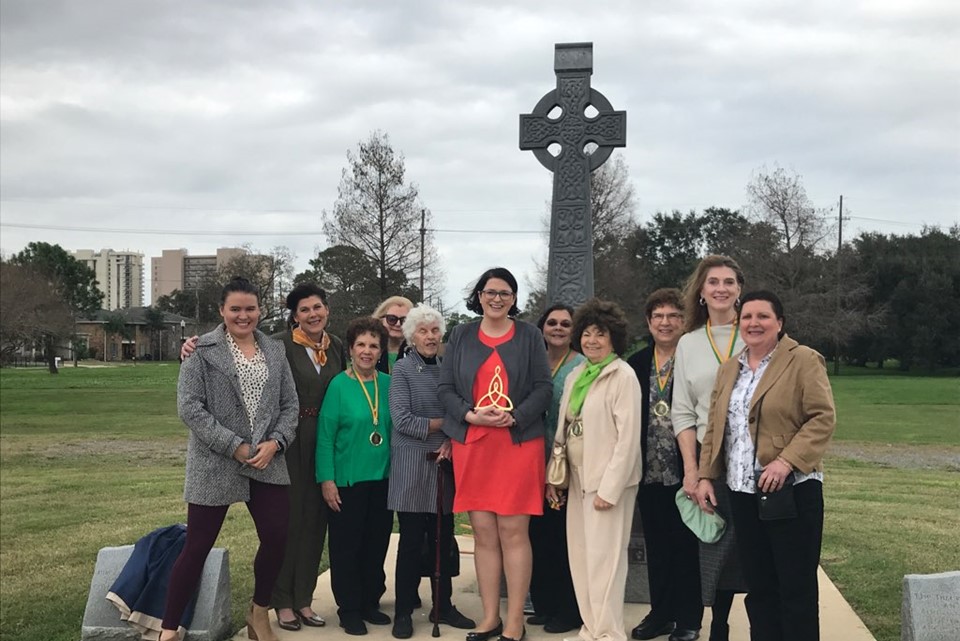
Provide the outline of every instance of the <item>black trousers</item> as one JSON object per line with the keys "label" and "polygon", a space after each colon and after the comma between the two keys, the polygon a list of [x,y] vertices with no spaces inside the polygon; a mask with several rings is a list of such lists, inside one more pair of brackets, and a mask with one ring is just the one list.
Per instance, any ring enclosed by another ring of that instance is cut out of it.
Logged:
{"label": "black trousers", "polygon": [[647,561],[651,603],[651,615],[656,622],[675,622],[678,628],[695,630],[701,627],[703,611],[701,596],[698,541],[695,535],[684,525],[675,502],[675,494],[681,485],[642,484],[639,489],[637,501],[642,521]]}
{"label": "black trousers", "polygon": [[[418,596],[418,587],[421,581],[421,555],[425,541],[433,569],[436,552],[436,538],[437,514],[431,513],[397,512],[400,533],[397,556],[395,587],[396,591],[395,614],[399,615],[412,615]],[[451,608],[452,580],[447,572],[454,529],[453,514],[444,514],[440,520],[441,536],[440,540],[441,572],[439,583],[439,611],[445,614]],[[431,589],[434,584],[431,578]]]}
{"label": "black trousers", "polygon": [[530,586],[530,595],[536,615],[560,619],[575,624],[582,623],[571,576],[567,546],[566,525],[566,504],[559,510],[553,510],[545,500],[542,516],[531,516],[529,527],[529,535],[532,548],[533,565]]}
{"label": "black trousers", "polygon": [[393,513],[387,509],[388,480],[360,482],[350,487],[338,487],[341,500],[341,512],[329,511],[329,551],[332,589],[341,618],[345,615],[360,615],[366,610],[379,608],[380,597],[386,592],[384,564],[393,524]]}
{"label": "black trousers", "polygon": [[751,641],[819,641],[819,590],[817,574],[822,538],[824,506],[821,481],[809,480],[796,485],[794,490],[798,511],[797,518],[774,521],[759,521],[755,494],[730,492],[741,562],[749,589],[745,602],[751,628]]}

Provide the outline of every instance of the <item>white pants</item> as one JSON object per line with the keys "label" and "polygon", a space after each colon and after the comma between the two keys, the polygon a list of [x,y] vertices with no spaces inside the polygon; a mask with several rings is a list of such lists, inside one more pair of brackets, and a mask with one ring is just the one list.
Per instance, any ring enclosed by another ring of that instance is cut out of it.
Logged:
{"label": "white pants", "polygon": [[624,599],[628,565],[628,547],[638,486],[634,485],[625,489],[616,505],[608,510],[597,511],[593,504],[597,492],[583,493],[578,474],[572,470],[567,511],[567,530],[570,565],[575,592],[583,624],[578,636],[585,641],[623,641],[627,639],[623,617]]}

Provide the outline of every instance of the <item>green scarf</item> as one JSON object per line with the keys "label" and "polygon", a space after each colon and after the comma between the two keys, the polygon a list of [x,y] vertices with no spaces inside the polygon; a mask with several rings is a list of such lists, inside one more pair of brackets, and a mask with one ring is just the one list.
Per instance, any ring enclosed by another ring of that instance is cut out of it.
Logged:
{"label": "green scarf", "polygon": [[602,361],[596,364],[588,364],[573,384],[570,397],[569,406],[570,413],[574,416],[579,416],[588,391],[603,369],[617,358],[616,353],[612,353]]}

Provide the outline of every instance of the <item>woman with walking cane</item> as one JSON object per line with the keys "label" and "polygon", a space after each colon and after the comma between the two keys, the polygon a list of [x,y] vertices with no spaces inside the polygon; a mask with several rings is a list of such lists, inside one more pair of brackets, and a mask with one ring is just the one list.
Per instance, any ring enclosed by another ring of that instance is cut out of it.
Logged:
{"label": "woman with walking cane", "polygon": [[388,508],[397,512],[400,534],[396,570],[396,606],[392,635],[401,640],[413,635],[412,615],[417,598],[417,590],[421,577],[421,552],[425,542],[439,570],[433,584],[433,608],[429,616],[438,635],[438,623],[444,623],[460,629],[472,629],[476,622],[462,615],[451,602],[452,584],[449,564],[438,561],[450,559],[453,536],[453,483],[452,468],[449,464],[451,449],[449,440],[441,430],[444,411],[438,395],[439,361],[438,352],[442,337],[443,318],[439,312],[421,303],[409,311],[403,325],[404,339],[412,347],[405,356],[397,361],[393,371],[389,397],[390,408],[394,423],[391,444],[391,470],[388,494]]}

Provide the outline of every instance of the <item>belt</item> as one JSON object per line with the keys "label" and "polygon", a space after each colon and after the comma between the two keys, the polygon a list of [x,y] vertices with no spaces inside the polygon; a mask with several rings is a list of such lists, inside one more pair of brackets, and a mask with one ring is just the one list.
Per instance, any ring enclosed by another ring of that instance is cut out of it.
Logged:
{"label": "belt", "polygon": [[315,407],[301,407],[299,410],[299,418],[312,417],[317,417],[319,412],[319,408]]}

